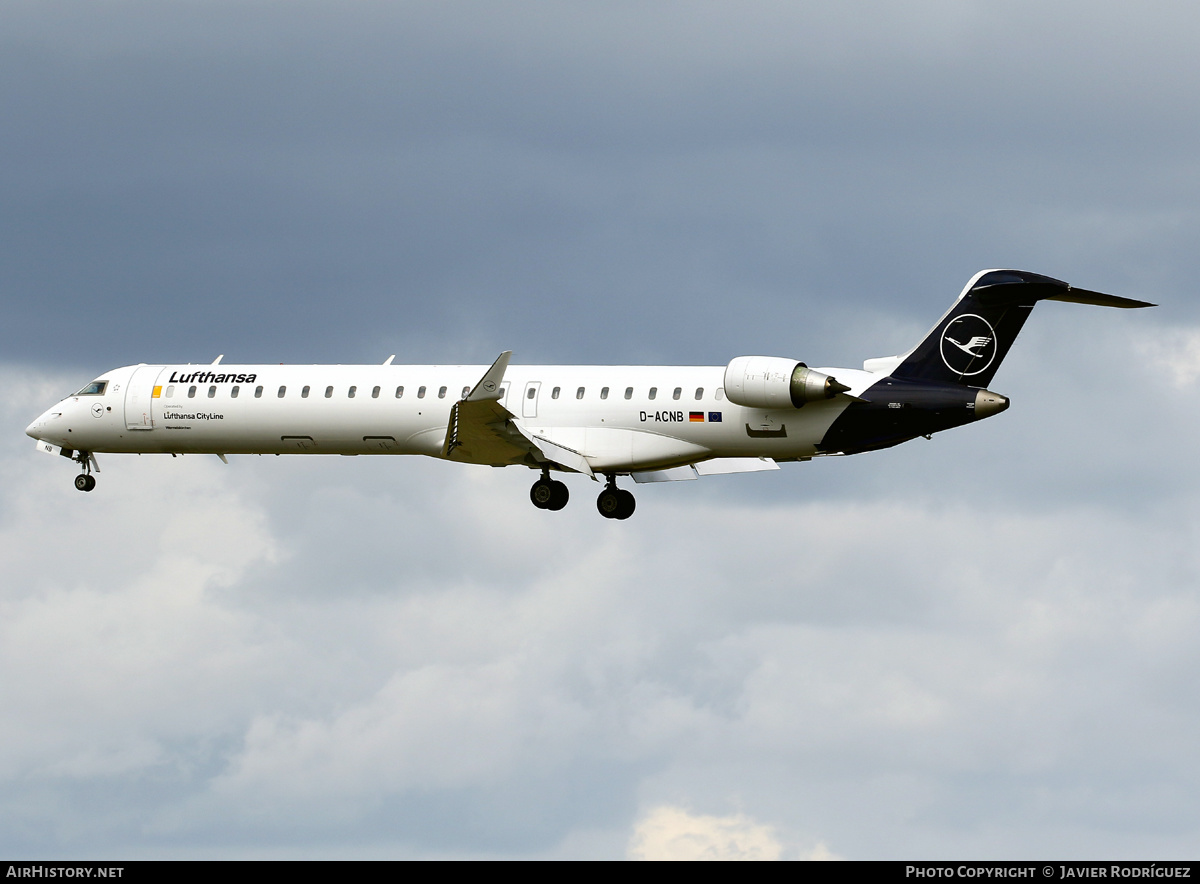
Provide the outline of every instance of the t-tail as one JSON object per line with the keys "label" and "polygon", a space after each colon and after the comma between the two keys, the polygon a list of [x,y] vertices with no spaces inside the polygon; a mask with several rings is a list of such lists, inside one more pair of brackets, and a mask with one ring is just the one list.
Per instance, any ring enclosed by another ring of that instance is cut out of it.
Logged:
{"label": "t-tail", "polygon": [[915,348],[904,355],[866,360],[863,368],[880,379],[861,392],[857,401],[848,405],[826,432],[818,448],[827,453],[853,453],[878,449],[989,417],[1007,409],[1008,398],[986,389],[1036,303],[1044,299],[1127,308],[1154,306],[1149,303],[1071,287],[1063,281],[1024,271],[986,270],[973,277],[950,309]]}
{"label": "t-tail", "polygon": [[1146,302],[1075,288],[1063,281],[1026,271],[1008,270],[985,270],[973,277],[953,305],[918,346],[902,356],[868,360],[864,367],[868,370],[886,373],[894,378],[983,388],[988,386],[1036,303],[1042,299],[1125,308],[1155,306]]}

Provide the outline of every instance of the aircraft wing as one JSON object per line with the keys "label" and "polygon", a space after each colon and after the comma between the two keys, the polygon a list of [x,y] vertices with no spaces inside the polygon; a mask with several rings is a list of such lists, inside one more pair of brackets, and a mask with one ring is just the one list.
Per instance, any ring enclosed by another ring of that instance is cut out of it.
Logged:
{"label": "aircraft wing", "polygon": [[472,400],[468,398],[455,403],[452,409],[442,452],[443,457],[456,461],[499,465],[522,462],[530,450],[526,437],[515,430],[514,416],[496,400]]}
{"label": "aircraft wing", "polygon": [[582,454],[570,448],[532,434],[517,421],[516,417],[498,402],[502,394],[501,384],[512,352],[505,350],[466,397],[453,405],[442,452],[443,457],[457,461],[501,465],[524,462],[532,465],[549,462],[593,477],[593,472]]}

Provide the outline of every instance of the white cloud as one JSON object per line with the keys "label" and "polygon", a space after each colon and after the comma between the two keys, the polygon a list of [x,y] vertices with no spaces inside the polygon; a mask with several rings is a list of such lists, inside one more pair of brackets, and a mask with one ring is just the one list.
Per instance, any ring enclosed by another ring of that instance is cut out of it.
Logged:
{"label": "white cloud", "polygon": [[1158,330],[1140,337],[1137,349],[1143,357],[1151,360],[1161,371],[1165,372],[1171,384],[1178,389],[1185,389],[1193,386],[1200,375],[1200,329],[1184,327]]}
{"label": "white cloud", "polygon": [[651,810],[637,825],[629,847],[629,858],[637,860],[676,861],[717,860],[776,860],[781,858],[783,849],[772,827],[760,824],[743,814],[722,817],[693,814],[679,807],[661,806]]}

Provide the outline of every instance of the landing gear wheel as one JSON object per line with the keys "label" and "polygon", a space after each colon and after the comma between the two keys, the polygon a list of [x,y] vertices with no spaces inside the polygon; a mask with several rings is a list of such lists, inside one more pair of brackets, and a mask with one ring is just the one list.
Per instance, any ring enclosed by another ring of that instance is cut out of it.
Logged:
{"label": "landing gear wheel", "polygon": [[555,496],[553,484],[559,484],[547,479],[540,479],[532,485],[530,492],[530,498],[535,507],[542,509],[551,509]]}
{"label": "landing gear wheel", "polygon": [[614,486],[610,486],[601,492],[597,499],[597,508],[601,515],[606,518],[622,520],[627,519],[634,513],[636,502],[632,493],[618,489]]}
{"label": "landing gear wheel", "polygon": [[90,492],[96,487],[96,479],[91,474],[80,474],[75,478],[74,483],[76,489],[85,492]]}
{"label": "landing gear wheel", "polygon": [[536,507],[553,511],[561,510],[567,503],[569,499],[569,492],[567,486],[559,481],[544,478],[534,483],[530,491],[530,499]]}
{"label": "landing gear wheel", "polygon": [[553,489],[552,496],[550,502],[546,508],[552,511],[557,511],[563,509],[566,505],[569,499],[569,491],[566,485],[560,481],[555,480],[550,483]]}
{"label": "landing gear wheel", "polygon": [[628,519],[633,513],[636,507],[636,501],[633,494],[626,490],[620,490],[618,493],[621,499],[620,507],[615,517],[620,520]]}
{"label": "landing gear wheel", "polygon": [[615,518],[616,514],[620,507],[620,499],[619,490],[614,488],[607,488],[599,494],[596,504],[599,512],[605,518]]}

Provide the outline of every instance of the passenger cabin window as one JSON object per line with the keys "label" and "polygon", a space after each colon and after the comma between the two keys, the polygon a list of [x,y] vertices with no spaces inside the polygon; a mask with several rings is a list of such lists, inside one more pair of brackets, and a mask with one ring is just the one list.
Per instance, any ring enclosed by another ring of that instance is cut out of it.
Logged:
{"label": "passenger cabin window", "polygon": [[301,395],[302,398],[308,398],[311,388],[309,385],[306,385],[302,388]]}
{"label": "passenger cabin window", "polygon": [[584,398],[585,388],[581,386],[577,390],[576,397],[578,401]]}
{"label": "passenger cabin window", "polygon": [[255,398],[261,398],[263,393],[264,387],[260,385],[256,387],[254,394]]}
{"label": "passenger cabin window", "polygon": [[530,387],[527,392],[527,399],[531,400],[535,398],[537,391],[536,387]]}
{"label": "passenger cabin window", "polygon": [[553,388],[551,396],[552,399],[558,399],[562,388],[557,386]]}
{"label": "passenger cabin window", "polygon": [[196,393],[197,387],[193,385],[189,387],[188,394],[188,398],[194,398]]}
{"label": "passenger cabin window", "polygon": [[609,387],[603,387],[600,394],[600,400],[606,400],[608,396],[609,392]]}
{"label": "passenger cabin window", "polygon": [[469,395],[471,387],[467,386],[462,387],[462,392],[460,398],[465,399]]}
{"label": "passenger cabin window", "polygon": [[703,398],[703,391],[704,393],[703,387],[698,387],[695,392],[695,399],[698,401]]}
{"label": "passenger cabin window", "polygon": [[380,394],[381,389],[379,386],[375,386],[372,391],[372,398],[378,399]]}
{"label": "passenger cabin window", "polygon": [[680,387],[676,387],[673,391],[672,398],[674,400],[679,400],[681,396],[682,391]]}
{"label": "passenger cabin window", "polygon": [[438,393],[438,398],[440,399],[445,398],[447,391],[447,386],[440,386]]}
{"label": "passenger cabin window", "polygon": [[631,399],[633,394],[633,387],[627,387],[624,393],[624,397],[627,401]]}
{"label": "passenger cabin window", "polygon": [[[175,394],[175,390],[174,385],[166,386],[165,395],[168,398],[172,398]],[[236,392],[232,395],[236,396]],[[233,389],[236,391],[236,387]]]}
{"label": "passenger cabin window", "polygon": [[87,385],[75,394],[76,396],[95,395],[102,395],[105,391],[107,385],[107,381],[93,381]]}
{"label": "passenger cabin window", "polygon": [[657,393],[657,387],[652,387],[649,389],[648,398],[655,401]]}
{"label": "passenger cabin window", "polygon": [[356,394],[357,386],[350,386],[348,392],[348,398],[355,398]]}
{"label": "passenger cabin window", "polygon": [[723,400],[724,396],[724,391],[722,387],[718,387],[715,392],[715,400],[719,401]]}
{"label": "passenger cabin window", "polygon": [[325,398],[332,398],[334,390],[333,386],[327,386],[325,392]]}
{"label": "passenger cabin window", "polygon": [[208,398],[215,398],[217,387],[213,385],[209,387],[208,394]]}
{"label": "passenger cabin window", "polygon": [[[238,398],[240,390],[240,386],[235,385],[231,389],[231,398]],[[168,388],[168,395],[173,395],[173,388]]]}
{"label": "passenger cabin window", "polygon": [[286,386],[279,386],[277,394],[277,398],[284,398],[286,393]]}
{"label": "passenger cabin window", "polygon": [[404,386],[397,386],[395,393],[395,398],[399,399],[403,397],[404,391]]}
{"label": "passenger cabin window", "polygon": [[425,396],[426,390],[426,386],[423,385],[418,388],[417,397],[422,400]]}

